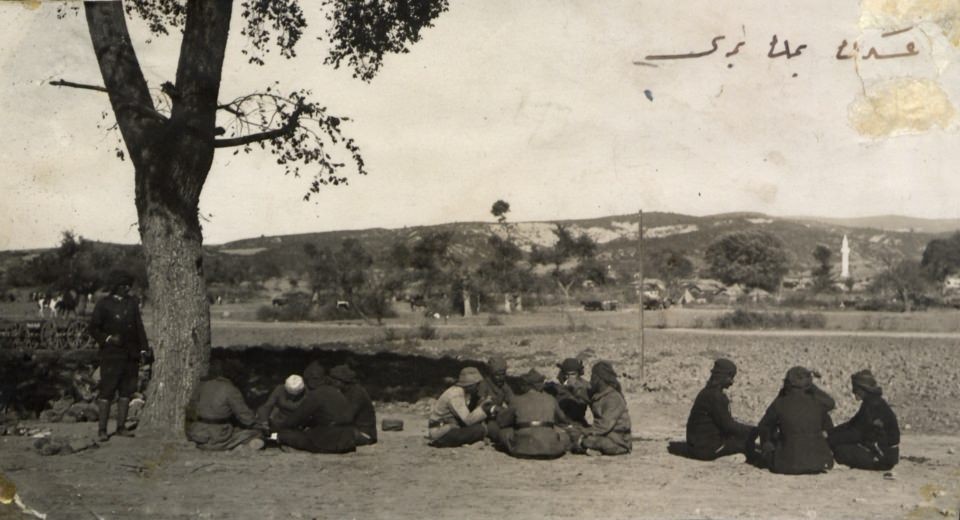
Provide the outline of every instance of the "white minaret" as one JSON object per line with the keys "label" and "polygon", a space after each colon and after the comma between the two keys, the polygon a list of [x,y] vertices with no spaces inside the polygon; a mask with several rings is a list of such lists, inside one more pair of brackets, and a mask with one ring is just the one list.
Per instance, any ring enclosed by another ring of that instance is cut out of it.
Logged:
{"label": "white minaret", "polygon": [[847,237],[845,234],[842,241],[841,253],[842,255],[841,278],[846,279],[850,277],[849,264],[849,256],[850,250]]}

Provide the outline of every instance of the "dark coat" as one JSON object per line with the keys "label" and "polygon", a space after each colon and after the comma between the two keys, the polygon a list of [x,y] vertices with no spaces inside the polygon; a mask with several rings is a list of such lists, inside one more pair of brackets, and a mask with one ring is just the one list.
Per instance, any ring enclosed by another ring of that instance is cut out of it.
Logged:
{"label": "dark coat", "polygon": [[348,403],[353,424],[362,433],[369,437],[370,441],[373,443],[377,442],[376,412],[370,396],[362,386],[358,384],[351,384],[344,389],[343,393]]}
{"label": "dark coat", "polygon": [[[497,421],[500,426],[500,440],[507,452],[514,456],[526,458],[555,458],[563,455],[569,448],[570,436],[558,427],[569,422],[553,397],[543,392],[531,390],[523,394],[514,396],[509,407],[497,416]],[[534,426],[530,423],[542,423]]]}
{"label": "dark coat", "polygon": [[686,426],[687,441],[691,446],[713,451],[723,446],[726,439],[733,437],[743,437],[749,434],[752,428],[748,425],[737,422],[733,417],[731,413],[729,400],[720,385],[714,384],[708,384],[696,397],[688,418]]}
{"label": "dark coat", "polygon": [[287,392],[284,384],[278,384],[268,397],[267,401],[258,408],[257,413],[257,419],[259,423],[266,424],[270,422],[272,417],[275,423],[280,420],[299,406],[303,399],[304,395],[292,396]]}
{"label": "dark coat", "polygon": [[299,429],[320,426],[353,426],[353,420],[350,405],[342,393],[335,387],[328,385],[319,385],[314,388],[308,389],[299,406],[291,412],[277,424],[277,429]]}
{"label": "dark coat", "polygon": [[824,402],[813,393],[797,389],[786,389],[768,408],[759,425],[760,439],[764,446],[773,446],[772,460],[768,461],[772,472],[788,474],[818,473],[833,467],[833,455],[826,439],[826,433],[832,425]]}
{"label": "dark coat", "polygon": [[[111,295],[98,300],[91,316],[89,332],[99,345],[102,359],[140,359],[140,350],[148,350],[147,339],[139,308],[138,300],[130,295],[122,298]],[[109,336],[111,341],[106,341]]]}
{"label": "dark coat", "polygon": [[896,415],[887,403],[879,394],[867,394],[864,398],[858,411],[850,420],[831,430],[828,438],[830,445],[834,447],[846,444],[858,444],[862,445],[875,454],[881,463],[891,466],[896,464],[899,460],[899,453],[900,431]]}

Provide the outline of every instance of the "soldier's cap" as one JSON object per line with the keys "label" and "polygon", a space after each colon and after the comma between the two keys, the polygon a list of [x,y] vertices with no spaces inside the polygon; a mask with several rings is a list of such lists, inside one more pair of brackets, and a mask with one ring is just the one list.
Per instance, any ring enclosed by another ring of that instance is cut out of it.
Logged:
{"label": "soldier's cap", "polygon": [[461,370],[456,385],[458,386],[465,387],[477,384],[483,380],[482,376],[476,367],[466,367]]}
{"label": "soldier's cap", "polygon": [[582,374],[583,370],[583,365],[582,361],[576,358],[566,358],[560,363],[556,365],[563,373],[570,374],[574,373],[578,374]]}
{"label": "soldier's cap", "polygon": [[879,394],[882,392],[881,389],[878,385],[874,376],[870,370],[866,369],[855,373],[851,376],[852,384],[853,386],[861,389],[869,393]]}
{"label": "soldier's cap", "polygon": [[537,386],[542,385],[545,381],[545,376],[534,369],[530,369],[530,370],[521,376],[521,379],[528,384],[533,386]]}
{"label": "soldier's cap", "polygon": [[737,365],[732,361],[725,358],[720,358],[715,361],[710,373],[717,375],[735,375],[737,372]]}
{"label": "soldier's cap", "polygon": [[356,373],[346,365],[337,365],[330,370],[330,376],[339,381],[347,383],[352,383],[356,382]]}
{"label": "soldier's cap", "polygon": [[118,286],[125,285],[132,286],[134,283],[134,279],[133,275],[126,271],[122,270],[115,270],[110,272],[109,278],[114,286]]}
{"label": "soldier's cap", "polygon": [[505,373],[507,369],[507,364],[505,359],[501,356],[494,356],[489,359],[487,364],[489,368],[492,373]]}
{"label": "soldier's cap", "polygon": [[787,385],[794,388],[803,389],[809,388],[813,383],[813,376],[810,370],[801,366],[795,366],[788,370],[784,381]]}
{"label": "soldier's cap", "polygon": [[298,375],[294,374],[289,376],[285,381],[284,386],[286,391],[291,394],[296,395],[301,393],[305,390],[305,385],[302,377]]}

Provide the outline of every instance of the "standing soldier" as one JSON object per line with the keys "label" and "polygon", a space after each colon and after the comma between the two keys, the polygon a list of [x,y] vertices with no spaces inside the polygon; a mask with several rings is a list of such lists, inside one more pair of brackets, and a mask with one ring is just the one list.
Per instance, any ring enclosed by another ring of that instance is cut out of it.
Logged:
{"label": "standing soldier", "polygon": [[98,399],[99,417],[98,440],[108,441],[107,426],[112,399],[117,395],[117,435],[130,437],[134,435],[125,426],[131,395],[138,389],[139,362],[150,363],[153,357],[148,344],[137,299],[130,294],[134,279],[128,272],[115,271],[109,276],[113,284],[109,295],[98,301],[93,311],[90,324],[90,333],[100,346],[100,387]]}
{"label": "standing soldier", "polygon": [[691,409],[686,426],[687,443],[671,443],[668,449],[671,453],[700,460],[714,460],[720,457],[744,452],[748,457],[753,458],[754,452],[749,446],[754,428],[736,421],[731,414],[729,397],[723,391],[732,385],[737,372],[737,366],[730,360],[722,358],[716,360],[706,385],[698,394]]}
{"label": "standing soldier", "polygon": [[604,455],[623,455],[632,452],[631,421],[625,400],[622,394],[622,389],[612,365],[606,361],[599,361],[592,366],[590,383],[592,392],[591,409],[594,424],[582,430],[582,434],[573,447],[575,451],[582,453],[588,450],[594,450]]}
{"label": "standing soldier", "polygon": [[896,416],[882,396],[882,391],[870,370],[863,370],[852,375],[852,392],[861,403],[859,410],[849,421],[836,427],[829,432],[828,440],[837,462],[853,468],[862,469],[887,471],[893,468],[899,461],[899,452],[900,432]]}

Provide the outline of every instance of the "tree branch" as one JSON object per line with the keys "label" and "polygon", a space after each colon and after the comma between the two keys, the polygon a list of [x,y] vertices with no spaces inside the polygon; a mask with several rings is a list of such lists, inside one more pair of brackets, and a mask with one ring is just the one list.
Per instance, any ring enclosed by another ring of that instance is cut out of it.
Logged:
{"label": "tree branch", "polygon": [[85,84],[68,81],[62,79],[58,79],[60,80],[50,81],[49,84],[53,86],[69,87],[73,88],[90,90],[102,92],[107,93],[108,91],[105,87],[94,85]]}
{"label": "tree branch", "polygon": [[296,130],[299,125],[299,119],[304,110],[304,106],[300,105],[295,109],[290,118],[282,127],[264,132],[231,138],[221,139],[214,140],[214,148],[223,148],[241,146],[284,136],[289,134]]}

